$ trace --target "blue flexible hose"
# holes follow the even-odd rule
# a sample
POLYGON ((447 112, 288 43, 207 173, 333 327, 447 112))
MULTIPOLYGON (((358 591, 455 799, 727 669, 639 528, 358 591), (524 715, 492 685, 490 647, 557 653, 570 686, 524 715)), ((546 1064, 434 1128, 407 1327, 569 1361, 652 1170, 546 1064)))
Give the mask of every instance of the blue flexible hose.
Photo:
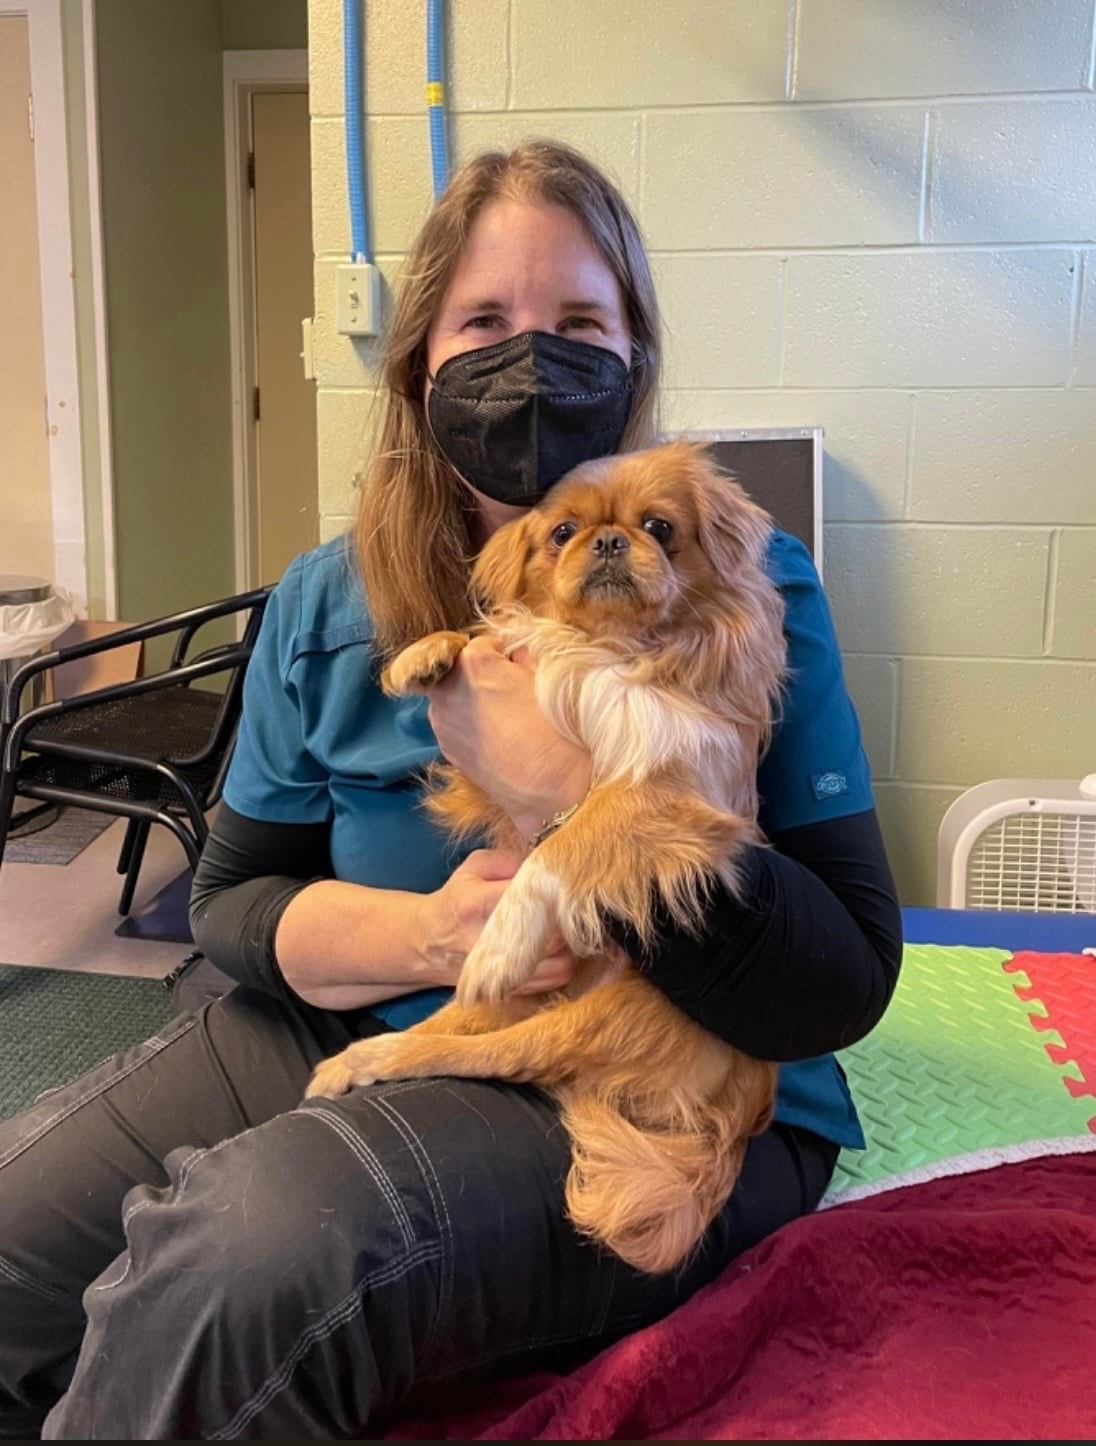
POLYGON ((372 261, 369 245, 365 191, 363 80, 363 53, 361 7, 362 0, 344 0, 343 10, 344 26, 344 99, 350 218, 351 222, 351 260, 356 263, 372 261))
POLYGON ((444 0, 427 0, 427 94, 433 189, 436 202, 445 191, 449 178, 449 163, 444 84, 444 0))

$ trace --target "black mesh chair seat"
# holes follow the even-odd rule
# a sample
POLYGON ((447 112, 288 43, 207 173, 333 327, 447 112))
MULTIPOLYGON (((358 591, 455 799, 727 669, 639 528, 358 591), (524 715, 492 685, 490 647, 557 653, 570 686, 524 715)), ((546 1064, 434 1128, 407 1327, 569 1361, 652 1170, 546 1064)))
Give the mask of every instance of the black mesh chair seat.
POLYGON ((114 814, 129 820, 118 868, 126 876, 118 911, 128 913, 150 826, 157 822, 176 835, 193 869, 209 830, 204 815, 219 799, 241 707, 243 680, 270 589, 258 590, 121 631, 108 637, 39 655, 18 669, 0 706, 0 854, 9 828, 16 795, 114 814), (21 698, 34 675, 74 660, 173 633, 177 635, 170 665, 154 675, 21 711, 21 698), (191 655, 191 644, 202 626, 245 612, 241 639, 191 655), (218 692, 194 684, 215 678, 222 686, 218 692))
POLYGON ((223 700, 221 695, 192 688, 172 688, 133 696, 108 700, 86 708, 76 708, 39 723, 24 739, 24 748, 36 752, 55 751, 57 745, 75 745, 113 755, 121 742, 129 755, 155 763, 167 760, 179 765, 202 755, 208 748, 223 700))

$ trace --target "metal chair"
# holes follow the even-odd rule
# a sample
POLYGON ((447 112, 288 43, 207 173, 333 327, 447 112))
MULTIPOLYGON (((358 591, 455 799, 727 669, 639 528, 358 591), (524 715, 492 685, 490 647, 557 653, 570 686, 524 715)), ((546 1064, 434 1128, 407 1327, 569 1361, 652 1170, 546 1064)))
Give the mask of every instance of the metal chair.
POLYGON ((108 637, 41 654, 28 660, 13 676, 0 710, 0 861, 9 831, 16 796, 40 800, 44 806, 68 804, 129 819, 117 870, 125 876, 118 912, 128 915, 152 823, 167 827, 181 843, 192 870, 196 866, 208 833, 204 814, 219 800, 241 711, 244 676, 271 588, 263 588, 118 631, 108 637), (177 632, 170 664, 160 672, 19 712, 23 695, 34 678, 69 661, 177 632), (246 612, 241 639, 188 656, 196 633, 209 622, 246 612), (190 687, 198 680, 225 675, 223 687, 216 692, 190 687))

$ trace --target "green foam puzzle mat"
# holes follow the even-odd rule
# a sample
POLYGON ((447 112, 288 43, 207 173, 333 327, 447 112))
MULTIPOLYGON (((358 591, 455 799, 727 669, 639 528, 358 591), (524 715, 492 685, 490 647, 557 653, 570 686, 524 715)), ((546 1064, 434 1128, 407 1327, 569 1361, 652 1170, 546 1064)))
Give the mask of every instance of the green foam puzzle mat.
POLYGON ((1089 1135, 1094 1101, 1071 1092, 1064 1081, 1076 1075, 1076 1066, 1064 1060, 1066 1052, 1038 1000, 1018 996, 1015 977, 1004 970, 1012 955, 1001 949, 907 945, 898 988, 883 1021, 868 1038, 839 1055, 859 1110, 869 1147, 863 1151, 842 1151, 828 1197, 833 1202, 845 1192, 915 1172, 929 1172, 942 1162, 1040 1141, 1076 1139, 1089 1135))

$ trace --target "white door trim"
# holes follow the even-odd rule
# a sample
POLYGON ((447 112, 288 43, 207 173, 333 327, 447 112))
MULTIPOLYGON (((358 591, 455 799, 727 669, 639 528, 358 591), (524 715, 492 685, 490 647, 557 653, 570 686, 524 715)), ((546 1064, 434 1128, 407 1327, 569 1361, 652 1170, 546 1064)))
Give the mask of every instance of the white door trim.
POLYGON ((308 52, 304 50, 232 50, 224 52, 224 116, 229 267, 229 301, 232 398, 233 477, 236 586, 241 592, 251 585, 254 550, 255 509, 253 503, 256 467, 251 407, 255 375, 254 260, 253 210, 246 177, 247 159, 251 146, 250 123, 250 94, 269 86, 308 86, 308 52))
POLYGON ((110 402, 109 342, 106 303, 99 131, 97 55, 95 12, 96 0, 82 0, 85 114, 87 149, 89 221, 91 261, 91 277, 99 448, 99 465, 105 607, 107 619, 117 618, 117 575, 111 409, 110 402))
POLYGON ((63 58, 60 0, 0 0, 0 14, 27 16, 34 123, 34 154, 46 388, 46 419, 51 492, 55 582, 71 591, 81 614, 86 608, 88 588, 86 556, 79 387, 63 58))

